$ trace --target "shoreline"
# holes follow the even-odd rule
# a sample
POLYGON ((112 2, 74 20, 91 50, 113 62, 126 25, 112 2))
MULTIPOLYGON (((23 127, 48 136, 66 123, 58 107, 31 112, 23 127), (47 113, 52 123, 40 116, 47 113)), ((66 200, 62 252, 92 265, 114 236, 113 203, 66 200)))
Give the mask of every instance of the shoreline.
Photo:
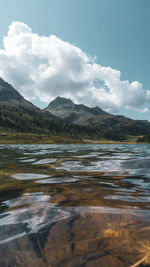
POLYGON ((101 141, 93 142, 95 141, 88 142, 75 140, 75 141, 57 141, 50 140, 48 141, 40 141, 38 142, 37 140, 33 141, 29 140, 11 140, 0 140, 0 145, 32 145, 40 145, 60 144, 64 145, 71 144, 79 144, 96 145, 112 144, 121 145, 119 144, 129 145, 129 144, 131 145, 136 144, 134 145, 143 144, 150 144, 150 143, 142 142, 131 142, 113 141, 101 141))
POLYGON ((79 138, 70 137, 62 136, 53 136, 49 134, 42 134, 26 133, 6 132, 1 132, 0 135, 0 143, 1 145, 16 144, 20 145, 27 144, 33 144, 37 145, 42 144, 94 144, 92 145, 97 144, 150 144, 147 142, 137 142, 137 138, 140 136, 130 136, 129 135, 128 140, 119 141, 115 140, 107 140, 103 139, 99 140, 89 139, 83 138, 85 139, 79 138))

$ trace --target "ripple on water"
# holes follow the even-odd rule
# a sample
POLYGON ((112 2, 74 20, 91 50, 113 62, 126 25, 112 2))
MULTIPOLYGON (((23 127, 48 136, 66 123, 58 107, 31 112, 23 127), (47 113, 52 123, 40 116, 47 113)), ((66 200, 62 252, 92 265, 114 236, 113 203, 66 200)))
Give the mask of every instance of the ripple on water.
POLYGON ((29 152, 24 152, 23 155, 38 155, 36 156, 41 155, 45 155, 49 153, 49 150, 37 150, 39 151, 31 152, 33 151, 29 152))
POLYGON ((100 172, 98 171, 104 172, 108 171, 109 168, 109 172, 114 172, 112 171, 118 172, 122 171, 121 165, 121 161, 119 160, 107 160, 109 161, 103 160, 91 161, 83 162, 77 161, 73 161, 69 160, 71 161, 65 161, 56 169, 64 169, 68 171, 83 171, 81 170, 92 172, 100 172))
POLYGON ((150 197, 137 196, 125 195, 111 195, 103 197, 106 199, 114 200, 118 200, 128 202, 137 202, 135 203, 142 202, 150 202, 150 197))
POLYGON ((48 184, 56 184, 69 183, 73 183, 78 181, 78 179, 71 178, 67 178, 63 177, 64 178, 53 178, 40 180, 36 181, 37 183, 48 184))
POLYGON ((147 190, 149 190, 150 188, 150 183, 149 179, 147 179, 143 177, 143 178, 142 180, 140 176, 138 179, 133 177, 131 178, 127 178, 123 179, 123 180, 132 184, 134 186, 132 187, 144 189, 147 190))
POLYGON ((42 259, 45 265, 37 265, 35 262, 35 266, 71 266, 76 266, 81 265, 79 261, 82 260, 83 266, 132 266, 146 255, 147 250, 142 251, 148 243, 150 249, 150 228, 149 224, 150 212, 149 176, 150 170, 150 146, 144 146, 140 145, 136 146, 122 145, 68 145, 10 146, 3 146, 4 151, 1 150, 1 181, 0 188, 2 193, 1 197, 0 232, 0 265, 5 267, 17 265, 16 261, 20 261, 22 265, 34 266, 30 261, 33 257, 33 252, 38 261, 42 259), (34 182, 20 182, 14 179, 23 180, 34 180, 34 182), (32 193, 25 192, 32 192, 40 190, 44 192, 32 193), (23 164, 23 162, 30 162, 34 164, 23 164), (52 162, 55 162, 49 166, 44 165, 52 162), (110 256, 114 261, 107 261, 110 256), (13 173, 10 180, 9 172, 13 173), (7 156, 6 160, 2 157, 7 156))
POLYGON ((96 214, 94 215, 103 214, 114 214, 118 215, 123 214, 130 214, 134 215, 139 214, 144 214, 144 212, 139 210, 129 209, 124 209, 104 207, 93 207, 95 206, 87 207, 89 206, 83 207, 57 207, 55 203, 49 203, 50 197, 40 194, 27 194, 29 195, 24 195, 22 199, 15 199, 4 202, 4 204, 9 206, 11 208, 18 206, 18 207, 18 209, 11 210, 0 215, 0 229, 1 239, 0 244, 4 244, 20 237, 25 234, 29 234, 38 233, 42 229, 47 226, 55 222, 61 221, 71 217, 80 215, 84 218, 90 214, 96 214), (31 204, 26 207, 19 207, 23 204, 31 204), (34 201, 31 203, 31 199, 34 201))
POLYGON ((32 162, 30 163, 35 162, 36 159, 32 158, 28 159, 20 159, 20 162, 28 163, 32 162))
POLYGON ((79 161, 73 161, 69 160, 71 161, 64 161, 64 162, 60 164, 62 165, 56 168, 58 169, 64 169, 68 171, 74 171, 72 170, 79 171, 85 169, 85 165, 83 164, 79 161))
POLYGON ((8 206, 9 208, 22 206, 23 205, 36 203, 47 202, 50 198, 50 196, 48 195, 44 195, 43 192, 38 192, 36 193, 28 193, 24 194, 20 197, 11 199, 11 200, 4 201, 2 204, 8 206))
POLYGON ((47 164, 57 161, 56 160, 56 158, 45 158, 47 159, 42 159, 37 161, 32 164, 34 165, 47 164))
POLYGON ((38 179, 47 178, 51 176, 49 175, 42 174, 28 173, 16 173, 18 174, 14 174, 10 177, 20 180, 34 180, 38 179))
MULTIPOLYGON (((40 230, 54 222, 59 222, 57 221, 63 220, 71 216, 70 212, 64 209, 58 208, 60 207, 55 207, 55 203, 48 203, 49 198, 48 197, 44 198, 40 197, 41 202, 36 202, 32 203, 26 207, 22 207, 4 213, 4 214, 0 215, 0 235, 1 237, 0 244, 3 244, 18 238, 21 236, 19 235, 38 233, 40 230)), ((11 207, 14 207, 15 200, 14 201, 7 203, 8 205, 9 203, 11 207)), ((22 203, 20 201, 20 207, 22 203)))

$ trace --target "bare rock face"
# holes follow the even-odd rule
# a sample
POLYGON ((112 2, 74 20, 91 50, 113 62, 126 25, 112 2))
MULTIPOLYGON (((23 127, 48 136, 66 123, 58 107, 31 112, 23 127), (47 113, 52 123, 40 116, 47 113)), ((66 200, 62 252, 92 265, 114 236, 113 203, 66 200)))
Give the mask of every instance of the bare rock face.
POLYGON ((81 104, 79 105, 75 104, 69 99, 64 98, 60 97, 57 97, 55 100, 50 103, 46 109, 48 111, 54 115, 60 118, 66 120, 64 121, 70 122, 76 124, 84 124, 84 125, 88 124, 90 120, 92 120, 97 116, 108 116, 108 115, 112 116, 113 115, 109 114, 98 107, 91 108, 81 104))

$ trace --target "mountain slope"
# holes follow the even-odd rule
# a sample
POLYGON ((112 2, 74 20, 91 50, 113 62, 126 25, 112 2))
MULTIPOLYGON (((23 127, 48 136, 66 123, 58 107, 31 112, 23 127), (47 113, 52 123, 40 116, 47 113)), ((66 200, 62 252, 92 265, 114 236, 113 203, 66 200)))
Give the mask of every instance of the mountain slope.
POLYGON ((109 135, 109 136, 113 134, 114 138, 118 133, 124 134, 135 135, 143 135, 150 131, 150 124, 148 121, 136 120, 131 119, 126 117, 117 115, 113 115, 104 111, 98 107, 92 108, 82 105, 77 105, 73 103, 70 99, 60 98, 62 97, 58 97, 53 101, 51 102, 45 110, 49 111, 52 114, 62 119, 67 122, 70 122, 76 125, 79 125, 84 126, 82 125, 93 127, 104 133, 105 136, 109 135))
POLYGON ((90 108, 86 106, 81 104, 79 105, 75 104, 69 99, 64 98, 60 97, 58 97, 53 101, 51 102, 45 110, 49 111, 52 114, 66 121, 66 122, 70 122, 74 124, 88 125, 90 121, 94 119, 96 115, 97 116, 106 115, 106 116, 110 115, 111 116, 113 115, 109 114, 98 107, 90 108))
POLYGON ((1 78, 0 79, 0 102, 1 104, 5 104, 15 106, 22 106, 33 109, 39 109, 36 107, 28 101, 23 98, 24 97, 20 95, 18 91, 13 88, 10 84, 6 82, 1 78))
MULTIPOLYGON (((41 133, 47 134, 50 136, 60 136, 69 137, 77 139, 99 139, 104 137, 103 131, 100 131, 94 127, 90 127, 70 124, 54 116, 48 112, 44 111, 27 108, 19 106, 14 106, 6 104, 0 104, 0 131, 15 131, 25 133, 36 133, 43 134, 41 133)), ((115 140, 124 140, 125 136, 115 134, 115 140)), ((109 135, 108 138, 109 140, 109 135)))
POLYGON ((96 128, 76 125, 73 125, 62 120, 47 112, 49 111, 41 110, 26 100, 9 84, 0 78, 0 130, 12 130, 20 132, 37 133, 45 133, 51 135, 62 136, 66 136, 76 138, 98 138, 102 137, 102 133, 94 129, 96 128))
MULTIPOLYGON (((2 128, 11 129, 24 132, 36 132, 57 131, 57 127, 61 124, 59 119, 45 111, 43 111, 38 108, 28 101, 24 99, 24 97, 20 95, 16 89, 12 87, 9 83, 5 82, 1 77, 0 79, 0 127, 2 128)), ((61 123, 64 124, 64 122, 61 123)))
POLYGON ((51 103, 47 109, 41 110, 23 98, 11 85, 0 79, 0 130, 8 131, 13 130, 18 132, 39 133, 45 133, 49 135, 63 136, 76 138, 89 139, 100 139, 102 138, 114 140, 124 140, 128 134, 135 135, 142 135, 150 133, 150 123, 145 121, 135 121, 125 117, 112 115, 104 111, 98 107, 90 108, 83 105, 76 105, 71 100, 59 97, 58 97, 51 103))

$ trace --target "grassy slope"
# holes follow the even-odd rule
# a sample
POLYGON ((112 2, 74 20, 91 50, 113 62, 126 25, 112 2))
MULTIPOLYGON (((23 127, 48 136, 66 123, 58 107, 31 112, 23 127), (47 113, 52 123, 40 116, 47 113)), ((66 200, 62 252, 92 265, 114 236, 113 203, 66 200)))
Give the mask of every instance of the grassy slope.
POLYGON ((102 138, 94 140, 82 138, 74 138, 63 136, 52 136, 49 134, 44 134, 24 133, 20 133, 9 131, 5 132, 5 136, 3 131, 0 131, 0 144, 117 144, 121 143, 128 144, 134 144, 138 143, 136 142, 138 137, 132 136, 128 136, 128 141, 115 141, 102 138))

